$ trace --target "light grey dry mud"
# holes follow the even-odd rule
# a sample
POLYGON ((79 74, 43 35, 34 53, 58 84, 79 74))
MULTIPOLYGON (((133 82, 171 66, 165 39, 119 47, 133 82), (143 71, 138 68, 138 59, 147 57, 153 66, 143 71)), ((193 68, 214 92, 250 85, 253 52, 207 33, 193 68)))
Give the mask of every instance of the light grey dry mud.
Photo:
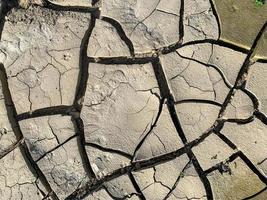
POLYGON ((250 50, 220 40, 220 21, 213 1, 205 0, 46 0, 18 1, 0 0, 0 7, 0 153, 0 200, 76 199, 97 200, 121 199, 142 200, 236 199, 267 199, 267 60, 255 58, 258 47, 264 45, 267 32, 266 22, 256 36, 250 50))

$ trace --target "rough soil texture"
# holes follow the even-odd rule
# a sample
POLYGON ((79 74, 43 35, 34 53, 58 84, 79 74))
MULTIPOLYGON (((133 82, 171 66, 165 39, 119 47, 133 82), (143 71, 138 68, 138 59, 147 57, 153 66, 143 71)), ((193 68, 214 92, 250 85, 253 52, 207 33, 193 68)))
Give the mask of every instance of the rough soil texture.
POLYGON ((75 199, 98 200, 121 199, 141 200, 212 199, 225 200, 254 199, 267 200, 267 59, 258 56, 266 47, 266 20, 255 30, 249 50, 238 44, 225 42, 220 39, 223 31, 214 2, 207 0, 106 0, 98 1, 74 0, 13 1, 1 0, 0 6, 0 200, 6 200, 75 199))

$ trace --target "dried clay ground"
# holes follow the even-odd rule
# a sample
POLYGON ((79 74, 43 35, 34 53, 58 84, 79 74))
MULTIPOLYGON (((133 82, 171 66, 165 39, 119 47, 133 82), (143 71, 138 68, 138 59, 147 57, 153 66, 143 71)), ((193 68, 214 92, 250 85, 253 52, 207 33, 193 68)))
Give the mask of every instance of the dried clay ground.
MULTIPOLYGON (((215 1, 209 0, 70 0, 21 1, 0 0, 0 9, 0 195, 0 200, 36 200, 43 199, 56 200, 60 199, 73 200, 83 199, 90 200, 128 199, 135 200, 195 200, 199 199, 232 200, 246 199, 267 200, 267 62, 266 58, 267 36, 267 20, 241 31, 240 36, 246 31, 250 34, 244 46, 227 41, 225 22, 217 11, 215 1)), ((246 21, 239 20, 242 26, 246 21)))

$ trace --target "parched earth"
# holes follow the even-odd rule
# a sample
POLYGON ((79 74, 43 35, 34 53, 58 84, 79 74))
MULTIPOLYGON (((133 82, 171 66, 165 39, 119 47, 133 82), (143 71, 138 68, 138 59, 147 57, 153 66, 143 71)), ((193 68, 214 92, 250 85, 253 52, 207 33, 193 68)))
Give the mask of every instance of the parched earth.
POLYGON ((22 0, 18 2, 10 0, 0 0, 1 23, 0 28, 0 164, 0 200, 76 199, 97 200, 119 199, 144 200, 185 200, 202 199, 231 200, 244 199, 267 200, 267 40, 266 5, 255 26, 245 26, 246 21, 231 17, 236 20, 235 26, 231 26, 223 19, 229 19, 229 15, 239 13, 246 17, 237 5, 242 1, 232 0, 231 8, 234 11, 222 15, 219 10, 226 10, 219 0, 91 0, 22 0), (240 25, 240 34, 236 32, 240 25))

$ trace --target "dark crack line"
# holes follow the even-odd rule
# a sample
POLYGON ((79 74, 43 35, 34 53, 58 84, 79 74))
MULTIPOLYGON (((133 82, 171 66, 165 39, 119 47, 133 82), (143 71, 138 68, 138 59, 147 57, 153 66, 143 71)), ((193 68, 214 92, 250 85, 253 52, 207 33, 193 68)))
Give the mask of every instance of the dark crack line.
MULTIPOLYGON (((168 85, 167 80, 162 67, 159 59, 156 60, 156 61, 152 63, 156 78, 158 82, 161 94, 164 98, 167 98, 167 103, 169 111, 170 114, 174 125, 176 129, 178 134, 182 141, 185 146, 188 142, 184 133, 178 117, 174 106, 174 100, 171 94, 170 89, 168 85)), ((193 165, 197 172, 204 186, 207 196, 208 199, 213 199, 213 195, 210 183, 194 154, 190 148, 187 153, 188 156, 190 160, 192 160, 193 165)))
POLYGON ((135 54, 134 47, 132 42, 128 37, 124 31, 120 23, 118 22, 114 19, 107 17, 101 17, 102 20, 109 23, 110 24, 115 28, 122 41, 124 41, 128 48, 131 56, 134 56, 135 54))
POLYGON ((267 177, 261 173, 258 169, 250 160, 243 152, 240 152, 240 156, 239 154, 240 157, 253 172, 258 176, 261 181, 267 185, 267 177))
POLYGON ((220 119, 223 115, 228 105, 231 101, 235 91, 236 90, 232 87, 226 97, 222 105, 221 109, 219 113, 219 117, 220 119))
POLYGON ((138 194, 139 199, 143 200, 147 200, 146 199, 143 193, 142 194, 142 190, 140 188, 133 175, 132 172, 129 172, 128 175, 131 181, 133 186, 134 186, 135 189, 138 194))
POLYGON ((160 48, 155 50, 155 51, 157 55, 164 54, 168 54, 175 51, 176 50, 182 47, 182 40, 180 40, 170 45, 163 47, 160 48))
POLYGON ((267 158, 264 158, 263 160, 257 163, 257 165, 260 165, 267 161, 267 158))
POLYGON ((96 174, 94 172, 90 163, 89 157, 88 157, 85 146, 86 142, 85 141, 84 130, 84 126, 83 122, 81 118, 75 118, 73 117, 72 121, 76 130, 78 136, 77 139, 78 146, 80 154, 82 159, 83 165, 87 174, 89 178, 96 178, 96 174))
POLYGON ((254 93, 253 93, 249 90, 245 88, 243 89, 242 87, 241 91, 243 91, 251 100, 253 104, 254 109, 253 116, 250 117, 253 118, 255 117, 262 121, 262 123, 266 124, 267 126, 267 116, 259 110, 260 105, 260 101, 259 100, 254 93))
POLYGON ((53 3, 48 0, 43 0, 43 4, 42 6, 48 9, 50 9, 56 11, 67 11, 83 13, 89 13, 98 12, 99 10, 99 8, 94 6, 91 7, 87 6, 89 7, 83 6, 64 6, 58 5, 53 3))
POLYGON ((209 0, 214 17, 215 16, 218 26, 219 31, 219 35, 218 38, 222 37, 221 36, 221 25, 219 15, 217 12, 216 7, 213 1, 214 0, 209 0))
POLYGON ((59 138, 58 137, 50 123, 50 119, 48 118, 47 122, 51 132, 53 135, 57 142, 57 144, 60 144, 59 138))
POLYGON ((245 162, 250 169, 258 176, 261 181, 267 185, 267 177, 262 174, 258 169, 249 159, 243 152, 240 152, 240 155, 239 155, 241 159, 245 162))
POLYGON ((207 104, 216 105, 214 106, 222 107, 222 104, 215 101, 208 100, 202 99, 186 99, 182 100, 174 102, 174 105, 186 103, 194 103, 207 104))
POLYGON ((176 180, 171 189, 168 193, 163 199, 163 200, 167 200, 173 192, 177 187, 179 183, 179 182, 187 169, 189 168, 192 163, 193 162, 189 161, 182 170, 176 180))
POLYGON ((171 95, 170 89, 168 85, 167 80, 165 76, 165 74, 161 65, 159 58, 156 58, 152 63, 153 68, 155 76, 157 80, 162 98, 166 99, 168 100, 171 95))
POLYGON ((257 62, 262 63, 267 63, 267 59, 258 59, 257 62))
POLYGON ((206 193, 207 199, 208 199, 212 200, 213 198, 213 194, 211 186, 209 181, 203 170, 195 156, 191 149, 190 150, 188 153, 189 158, 192 159, 193 166, 194 166, 204 186, 206 193))
POLYGON ((267 125, 267 116, 261 112, 259 111, 255 111, 254 113, 255 117, 259 119, 260 120, 262 120, 260 121, 266 125, 267 125))
POLYGON ((244 200, 254 199, 256 197, 262 193, 266 191, 267 191, 267 187, 264 188, 255 194, 252 195, 243 199, 244 200))
POLYGON ((175 17, 179 17, 179 15, 171 12, 172 11, 161 10, 163 9, 156 8, 156 12, 157 11, 164 14, 169 15, 171 15, 175 17))
POLYGON ((244 88, 239 89, 246 94, 251 100, 253 104, 254 109, 257 110, 259 109, 260 103, 258 99, 255 94, 254 94, 250 91, 245 88, 243 89, 244 88))
POLYGON ((213 44, 223 47, 231 49, 238 52, 245 53, 245 54, 249 53, 249 50, 246 49, 238 46, 231 43, 228 43, 220 40, 208 39, 204 39, 202 40, 198 40, 187 42, 181 45, 181 47, 190 46, 190 45, 203 44, 207 43, 212 44, 213 44))
POLYGON ((156 174, 157 172, 155 166, 153 166, 153 172, 154 170, 153 175, 153 180, 154 182, 150 184, 143 188, 143 190, 145 190, 151 186, 156 184, 154 183, 158 183, 163 187, 169 190, 170 192, 171 188, 163 183, 163 182, 156 179, 156 174))
POLYGON ((104 152, 114 153, 124 157, 128 159, 132 160, 133 156, 132 155, 122 151, 118 150, 105 147, 99 145, 94 143, 86 142, 85 141, 85 146, 87 146, 95 148, 104 152))
POLYGON ((184 0, 181 0, 180 3, 180 12, 179 27, 179 40, 182 41, 184 36, 184 10, 185 4, 184 0))
POLYGON ((133 64, 146 64, 151 62, 156 58, 152 57, 139 57, 137 56, 133 57, 121 56, 119 57, 98 57, 96 58, 92 57, 88 57, 88 61, 91 63, 97 63, 109 65, 124 64, 128 65, 133 64))
POLYGON ((67 139, 66 140, 55 147, 48 151, 37 159, 36 161, 35 159, 36 164, 38 162, 46 156, 51 153, 57 149, 61 147, 63 147, 64 143, 65 144, 74 138, 78 136, 76 133, 75 135, 74 135, 67 139))
POLYGON ((6 148, 2 151, 0 153, 0 159, 1 159, 7 155, 19 146, 24 142, 24 138, 21 139, 13 144, 6 148))
MULTIPOLYGON (((134 151, 133 155, 133 159, 137 157, 136 156, 139 150, 147 138, 152 132, 153 130, 157 125, 157 123, 159 119, 162 112, 163 106, 165 99, 163 98, 164 99, 160 99, 159 102, 159 107, 157 115, 155 119, 155 120, 151 126, 149 130, 137 145, 134 151)), ((133 163, 133 160, 132 161, 133 163)))
POLYGON ((228 146, 234 150, 238 149, 237 148, 237 146, 230 140, 224 135, 220 132, 218 131, 213 132, 222 140, 224 140, 222 141, 228 145, 228 146))
MULTIPOLYGON (((4 67, 3 64, 0 64, 0 76, 5 102, 6 107, 8 115, 8 118, 11 125, 13 131, 17 139, 17 141, 21 140, 24 138, 18 122, 16 119, 17 117, 17 113, 9 88, 7 79, 7 75, 4 67)), ((52 198, 58 200, 57 196, 52 189, 45 176, 37 164, 35 163, 25 142, 22 142, 19 146, 19 148, 25 161, 26 162, 28 167, 35 177, 40 179, 42 183, 48 192, 52 194, 52 198)))
POLYGON ((245 119, 230 118, 229 118, 223 121, 225 121, 226 122, 240 124, 247 124, 252 122, 253 120, 254 122, 255 117, 253 115, 245 119))
POLYGON ((89 61, 87 57, 87 50, 90 38, 91 35, 94 27, 95 27, 96 18, 92 13, 91 18, 91 20, 88 28, 84 35, 83 39, 82 39, 80 47, 80 57, 79 62, 80 70, 79 75, 76 92, 76 96, 74 102, 74 108, 75 106, 78 111, 81 111, 83 100, 86 90, 89 76, 88 72, 89 68, 89 61))
POLYGON ((241 68, 237 77, 237 79, 234 86, 236 88, 245 88, 246 82, 246 78, 243 76, 248 73, 249 68, 252 63, 251 59, 258 44, 267 26, 267 20, 260 30, 255 39, 250 50, 249 51, 245 60, 241 68))
POLYGON ((63 115, 61 116, 67 115, 71 115, 72 112, 74 112, 74 110, 72 106, 62 105, 58 106, 55 106, 43 108, 35 110, 32 112, 27 112, 19 114, 17 116, 16 120, 20 121, 32 118, 48 116, 53 115, 63 115))

